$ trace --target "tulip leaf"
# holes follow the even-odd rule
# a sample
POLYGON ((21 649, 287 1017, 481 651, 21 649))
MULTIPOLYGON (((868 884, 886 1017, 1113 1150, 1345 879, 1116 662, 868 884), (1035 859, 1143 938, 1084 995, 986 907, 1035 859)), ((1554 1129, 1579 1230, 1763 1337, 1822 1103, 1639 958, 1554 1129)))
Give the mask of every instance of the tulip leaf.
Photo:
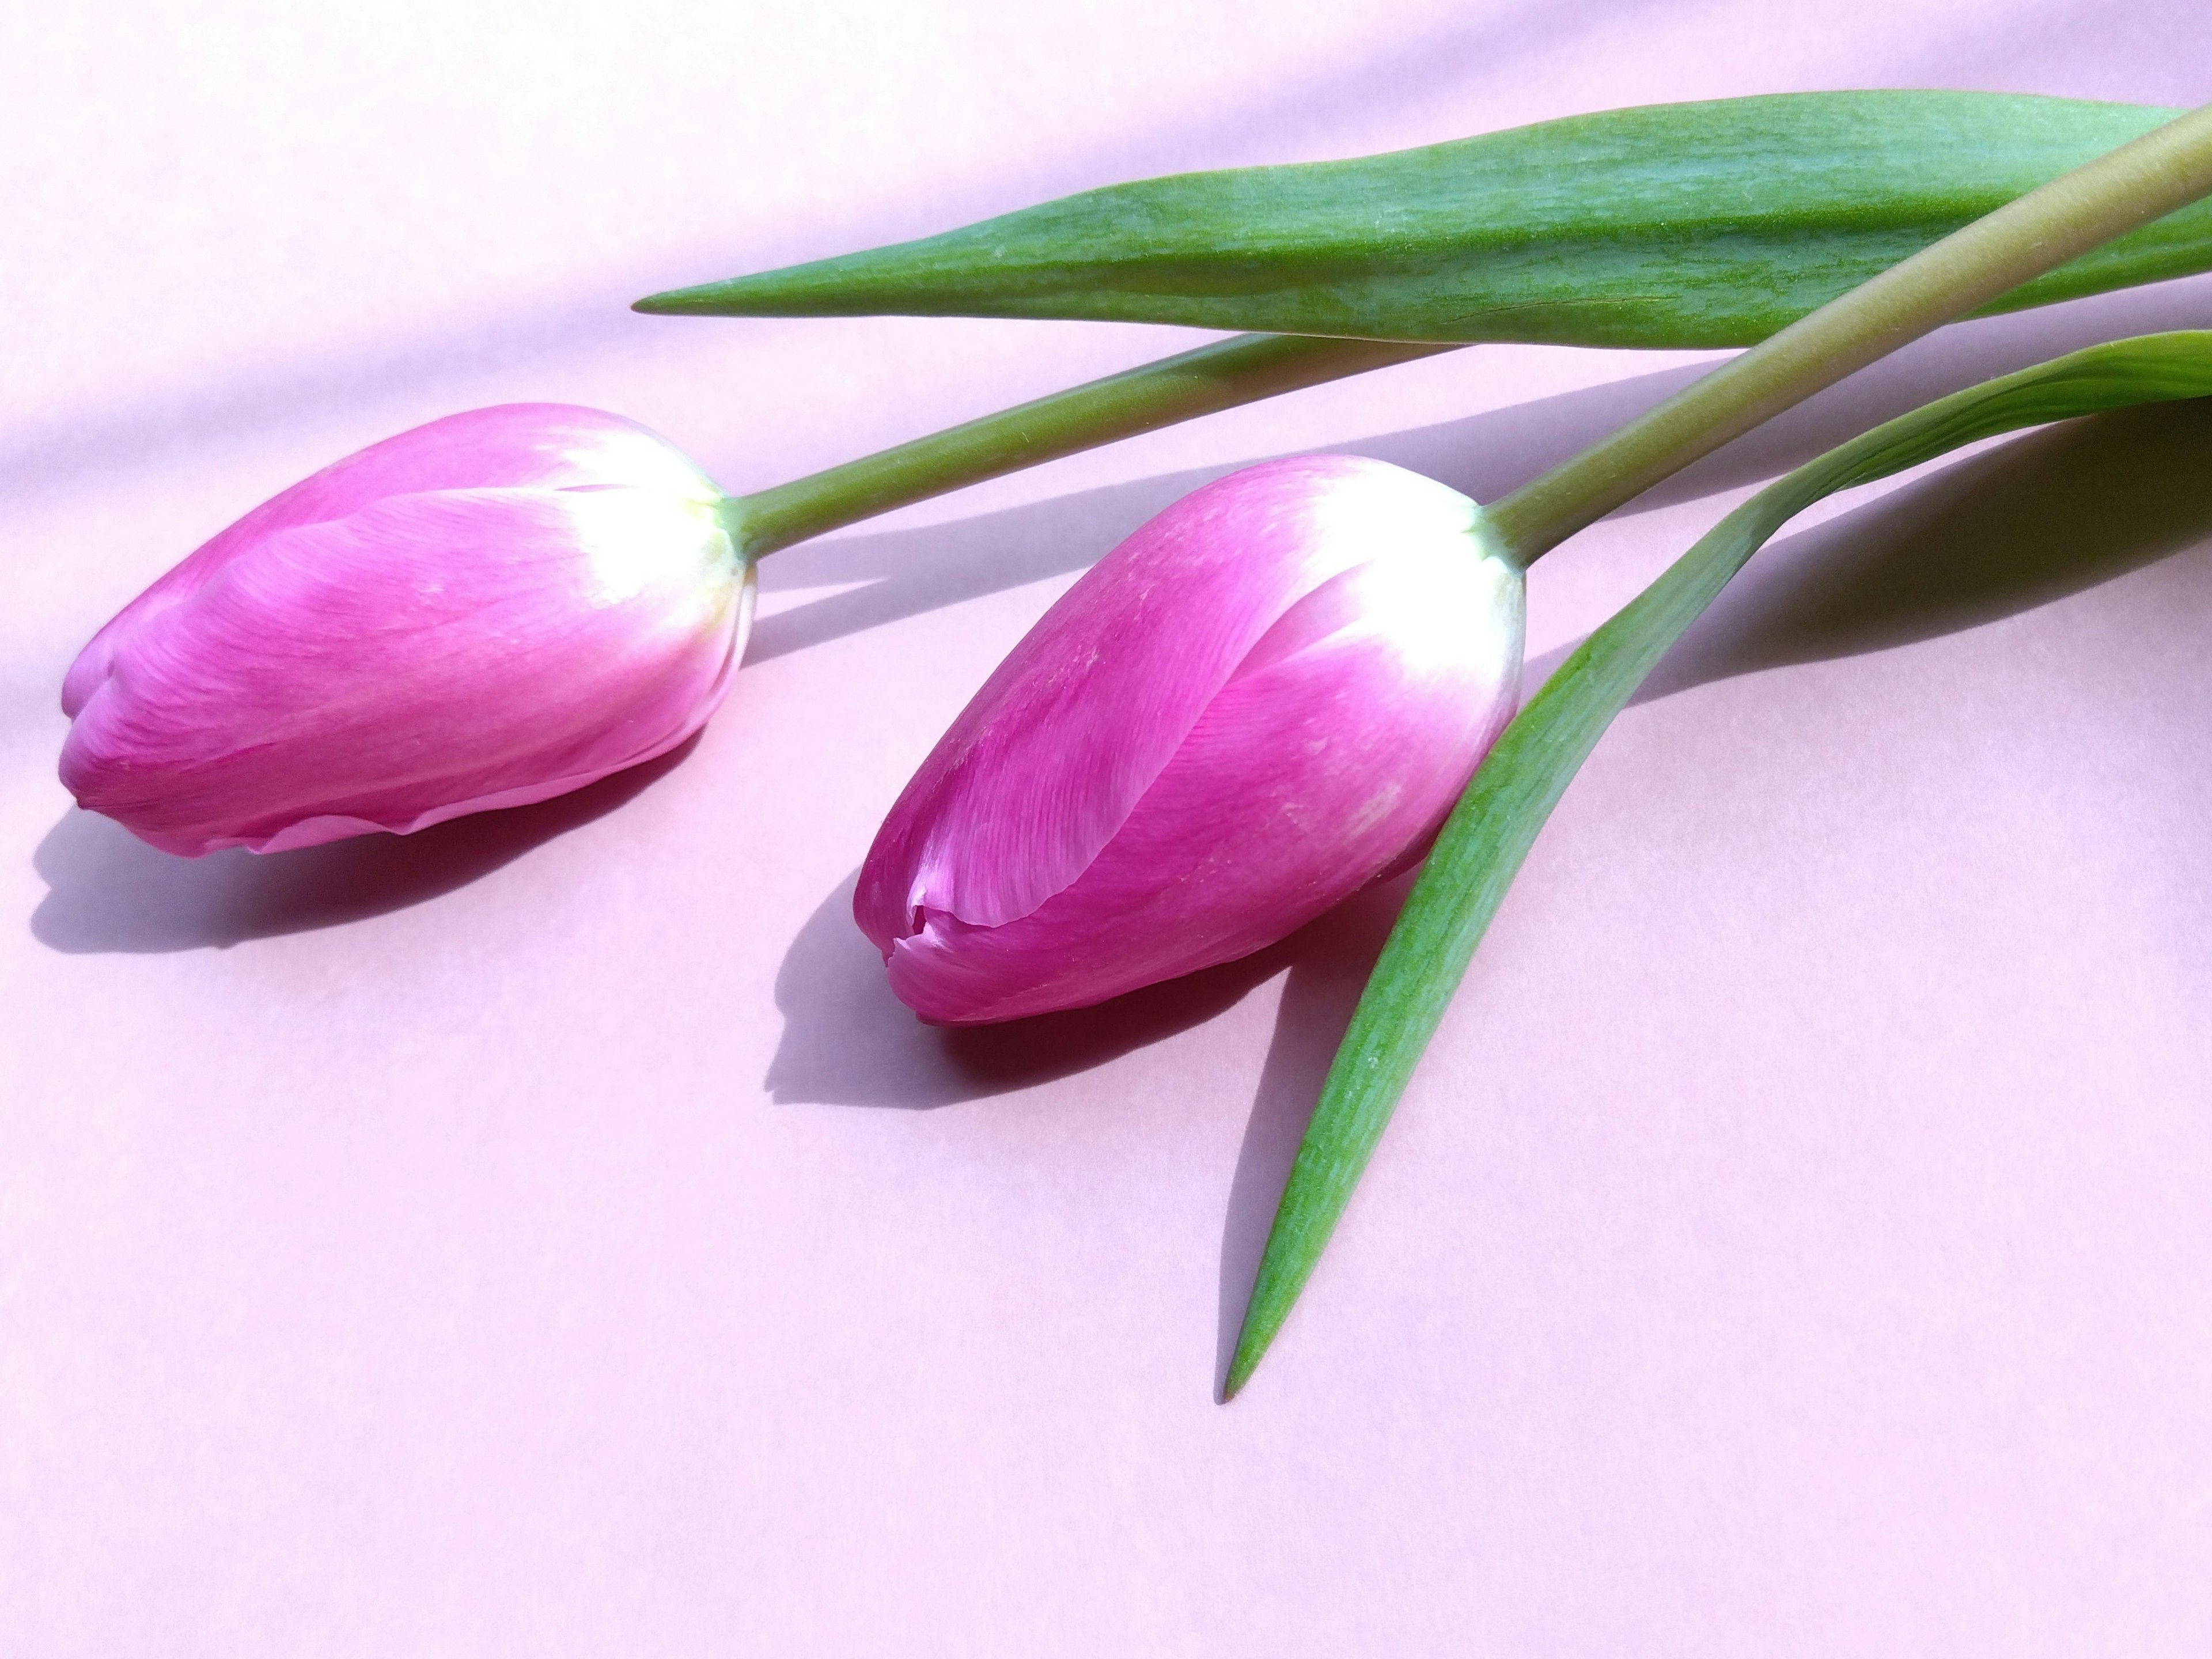
POLYGON ((1667 652, 1748 559, 1795 514, 1826 495, 1897 473, 1984 437, 2128 405, 2212 395, 2212 331, 2148 336, 2092 348, 1959 392, 1877 428, 1776 481, 1735 510, 1574 652, 1505 730, 1447 823, 1408 898, 1355 1012, 1297 1158, 1267 1242, 1224 1391, 1232 1395, 1249 1376, 1313 1270, 1409 1078, 1536 836, 1597 740, 1667 652))
MULTIPOLYGON (((2139 106, 1951 90, 1790 94, 1607 111, 1364 159, 1182 174, 1087 191, 930 238, 647 297, 637 310, 694 315, 821 316, 890 313, 1128 320, 1270 332, 1431 342, 1517 341, 1614 347, 1705 348, 1748 345, 1996 207, 2169 119, 2177 112, 2139 106)), ((2200 203, 2130 233, 2002 296, 1987 311, 2010 310, 2212 268, 2212 203, 2200 203)))

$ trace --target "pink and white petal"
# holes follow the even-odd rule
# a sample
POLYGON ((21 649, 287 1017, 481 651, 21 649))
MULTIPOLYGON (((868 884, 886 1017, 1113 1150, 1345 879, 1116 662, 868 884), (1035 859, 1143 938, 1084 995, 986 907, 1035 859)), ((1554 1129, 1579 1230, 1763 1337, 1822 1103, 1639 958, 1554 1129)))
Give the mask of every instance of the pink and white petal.
POLYGON ((978 927, 1000 926, 1030 914, 1077 878, 1111 841, 1257 640, 1297 601, 1323 582, 1413 540, 1468 547, 1474 504, 1446 487, 1387 464, 1351 456, 1307 456, 1249 467, 1194 492, 1141 527, 1072 588, 1020 643, 955 722, 894 805, 864 866, 854 912, 865 933, 888 951, 919 907, 978 927))
POLYGON ((158 846, 267 845, 311 817, 352 818, 383 829, 410 829, 489 797, 566 780, 570 787, 672 747, 701 724, 728 683, 738 615, 738 569, 711 513, 643 491, 462 490, 379 501, 344 520, 281 532, 210 578, 188 606, 157 614, 82 710, 63 753, 63 778, 87 806, 112 814, 158 846))
POLYGON ((100 630, 71 665, 63 684, 63 710, 73 719, 110 672, 117 650, 154 617, 191 596, 217 571, 275 534, 348 518, 386 497, 480 488, 592 489, 613 486, 661 489, 710 505, 720 498, 714 483, 665 440, 635 422, 605 411, 566 404, 510 404, 459 413, 396 434, 333 463, 261 504, 167 571, 100 630))
MULTIPOLYGON (((947 1024, 985 1023, 1085 1005, 1263 949, 1389 871, 1431 836, 1517 702, 1519 611, 1511 610, 1510 664, 1486 641, 1443 659, 1407 653, 1348 592, 1370 574, 1355 571, 1307 604, 1349 619, 1234 681, 1214 701, 1106 848, 1077 879, 1023 918, 989 928, 924 907, 920 930, 895 941, 888 964, 894 992, 927 1018, 947 1024)), ((1314 616, 1285 617, 1296 635, 1314 616)))

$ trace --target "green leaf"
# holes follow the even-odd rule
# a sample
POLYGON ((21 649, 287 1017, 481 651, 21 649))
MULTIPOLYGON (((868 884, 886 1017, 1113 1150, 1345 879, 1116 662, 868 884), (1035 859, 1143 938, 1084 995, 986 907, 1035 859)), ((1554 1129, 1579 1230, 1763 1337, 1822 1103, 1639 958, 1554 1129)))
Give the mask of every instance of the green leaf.
MULTIPOLYGON (((1269 332, 1441 342, 1502 341, 1669 348, 1748 345, 2009 199, 2167 120, 2177 112, 2137 106, 1967 92, 1880 91, 1790 94, 1616 110, 1359 160, 1179 175, 1085 192, 921 240, 655 295, 636 303, 642 312, 707 315, 937 314, 1133 320, 1269 332)), ((2012 292, 1987 308, 2004 311, 2212 268, 2212 204, 2199 204, 2136 231, 2012 292)))
POLYGON ((2212 395, 2212 331, 2148 336, 2093 348, 1954 394, 1879 427, 1776 481, 1735 511, 1571 654, 1506 730, 1447 823, 1408 898, 1358 1006, 1296 1159, 1262 1259, 1224 1391, 1232 1395, 1249 1376, 1305 1284, 1490 921, 1542 826, 1598 739, 1668 649, 1756 551, 1798 512, 1829 495, 1895 473, 1987 436, 2123 406, 2212 395))

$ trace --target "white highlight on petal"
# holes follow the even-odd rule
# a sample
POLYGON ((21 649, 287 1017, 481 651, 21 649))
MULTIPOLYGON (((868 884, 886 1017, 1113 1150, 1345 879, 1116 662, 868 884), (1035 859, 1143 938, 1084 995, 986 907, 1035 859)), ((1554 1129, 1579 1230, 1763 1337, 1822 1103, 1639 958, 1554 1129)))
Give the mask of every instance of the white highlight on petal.
POLYGON ((599 478, 604 485, 617 485, 692 500, 711 508, 723 498, 720 489, 690 459, 659 436, 644 429, 610 428, 595 433, 587 442, 565 451, 568 460, 584 476, 599 478))
POLYGON ((690 616, 721 615, 739 578, 741 561, 712 503, 639 488, 560 492, 560 500, 588 572, 587 599, 602 607, 633 600, 649 591, 664 589, 678 599, 678 610, 690 616), (684 595, 696 596, 696 604, 682 603, 684 595))
POLYGON ((1522 575, 1501 559, 1480 554, 1474 539, 1462 532, 1447 543, 1408 547, 1359 571, 1359 590, 1365 606, 1360 630, 1378 633, 1390 640, 1395 653, 1409 671, 1425 678, 1437 673, 1496 671, 1518 653, 1522 575))

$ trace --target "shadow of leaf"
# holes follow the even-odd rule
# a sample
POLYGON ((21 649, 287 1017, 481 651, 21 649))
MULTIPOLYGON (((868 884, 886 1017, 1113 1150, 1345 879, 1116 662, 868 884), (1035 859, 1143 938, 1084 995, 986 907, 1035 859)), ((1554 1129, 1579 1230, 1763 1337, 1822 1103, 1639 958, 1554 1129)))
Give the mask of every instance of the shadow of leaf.
MULTIPOLYGON (((2212 398, 2128 409, 2029 434, 1908 484, 1876 501, 1771 544, 1735 580, 1630 700, 1640 705, 1714 681, 1785 665, 1871 653, 1982 626, 2096 586, 2198 544, 2212 530, 2212 398)), ((1582 642, 1577 640, 1529 659, 1523 672, 1524 702, 1582 642)))
POLYGON ((1880 651, 1981 626, 2087 590, 2197 544, 2212 532, 2212 399, 2128 409, 2021 436, 1780 544, 1755 561, 1661 665, 1635 700, 1646 702, 1708 682, 1774 667, 1880 651))
POLYGON ((1412 872, 1352 896, 1294 936, 1292 958, 1225 1206, 1220 1255, 1214 1398, 1220 1400, 1243 1317, 1276 1210, 1325 1079, 1365 985, 1415 878, 1412 872))

